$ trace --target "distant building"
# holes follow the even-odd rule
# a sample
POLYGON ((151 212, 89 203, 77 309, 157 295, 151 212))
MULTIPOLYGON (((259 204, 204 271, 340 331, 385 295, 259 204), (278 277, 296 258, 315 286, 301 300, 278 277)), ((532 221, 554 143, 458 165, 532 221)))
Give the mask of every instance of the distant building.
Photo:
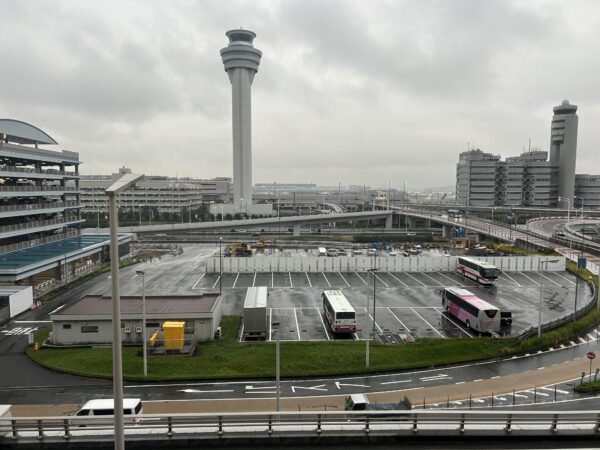
MULTIPOLYGON (((197 209, 204 203, 229 201, 231 194, 231 180, 227 178, 218 178, 207 180, 191 178, 181 178, 162 176, 146 176, 143 180, 137 183, 135 187, 118 196, 117 202, 120 208, 139 211, 143 208, 148 208, 161 213, 180 213, 189 209, 197 209)), ((81 175, 80 179, 81 195, 81 204, 84 212, 98 212, 106 214, 108 210, 108 200, 104 190, 124 173, 131 173, 131 169, 122 166, 118 172, 111 175, 81 175)))
POLYGON ((587 209, 596 209, 600 208, 600 175, 577 174, 575 177, 575 202, 573 202, 572 207, 575 207, 587 209))
MULTIPOLYGON (((551 124, 550 161, 553 165, 558 166, 558 196, 570 200, 572 205, 575 190, 576 153, 577 147, 578 117, 576 113, 577 109, 577 105, 571 105, 568 100, 564 100, 560 105, 553 108, 554 113, 551 124)), ((566 207, 568 202, 563 202, 562 206, 566 207)))
MULTIPOLYGON (((81 235, 80 195, 79 154, 71 151, 53 151, 39 146, 54 146, 58 144, 51 136, 33 125, 13 119, 0 119, 0 282, 33 286, 33 295, 55 283, 61 283, 107 259, 109 235, 81 235)), ((131 237, 121 236, 121 242, 127 242, 131 237)))
POLYGON ((557 197, 557 177, 558 167, 547 161, 547 152, 536 150, 522 153, 519 157, 508 158, 501 162, 501 157, 476 149, 460 153, 457 168, 457 176, 456 196, 458 204, 468 206, 492 206, 496 205, 556 207, 557 197))

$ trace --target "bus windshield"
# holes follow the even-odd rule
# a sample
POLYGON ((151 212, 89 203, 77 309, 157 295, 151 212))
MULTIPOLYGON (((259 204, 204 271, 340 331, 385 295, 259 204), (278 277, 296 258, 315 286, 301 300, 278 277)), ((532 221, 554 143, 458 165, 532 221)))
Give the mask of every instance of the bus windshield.
POLYGON ((494 318, 498 312, 498 310, 485 310, 486 315, 490 318, 494 318))
POLYGON ((355 319, 355 312, 337 312, 336 315, 336 320, 351 319, 351 320, 355 319))
POLYGON ((481 268, 480 272, 482 276, 483 276, 487 278, 498 278, 499 274, 499 269, 495 268, 481 268))

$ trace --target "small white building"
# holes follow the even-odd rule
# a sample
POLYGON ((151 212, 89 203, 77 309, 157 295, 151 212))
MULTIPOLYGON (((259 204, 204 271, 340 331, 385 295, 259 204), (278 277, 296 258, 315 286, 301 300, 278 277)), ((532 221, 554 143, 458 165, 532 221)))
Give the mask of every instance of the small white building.
MULTIPOLYGON (((185 321, 185 336, 193 336, 196 341, 207 341, 213 339, 222 316, 221 299, 220 294, 205 294, 201 295, 169 296, 146 296, 146 334, 149 338, 156 330, 160 331, 162 324, 167 321, 185 321)), ((51 315, 53 327, 51 342, 56 345, 107 344, 112 343, 112 306, 111 297, 98 295, 88 295, 51 315)), ((121 316, 122 340, 124 344, 142 344, 142 296, 122 296, 121 301, 121 316)))

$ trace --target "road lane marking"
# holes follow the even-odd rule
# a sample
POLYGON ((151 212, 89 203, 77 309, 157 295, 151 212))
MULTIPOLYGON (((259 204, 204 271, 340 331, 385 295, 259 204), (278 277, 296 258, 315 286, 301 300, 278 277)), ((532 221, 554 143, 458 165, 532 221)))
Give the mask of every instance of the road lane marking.
POLYGON ((345 279, 341 273, 342 272, 337 272, 349 288, 350 287, 351 287, 347 280, 345 279))
POLYGON ((426 323, 432 329, 443 338, 445 338, 447 337, 442 334, 426 320, 412 307, 409 308, 426 323))
POLYGON ((556 392, 564 395, 569 394, 571 393, 568 391, 558 389, 554 390, 556 389, 553 387, 543 387, 539 388, 539 389, 552 392, 556 392))
POLYGON ((570 279, 557 272, 552 272, 556 275, 564 279, 570 283, 574 285, 577 284, 574 282, 570 279))
POLYGON ((324 272, 321 272, 323 276, 329 287, 330 289, 331 287, 331 285, 329 281, 324 272))
POLYGON ((294 308, 293 311, 294 311, 294 315, 296 326, 298 337, 299 342, 301 339, 299 326, 297 317, 296 308, 294 308))
POLYGON ((374 272, 375 276, 375 278, 379 280, 379 281, 385 285, 385 287, 389 288, 389 285, 384 281, 374 272))
POLYGON ((255 285, 257 273, 255 272, 254 274, 252 286, 253 288, 255 285))
POLYGON ((403 285, 406 287, 410 287, 400 279, 393 274, 394 273, 388 272, 387 272, 388 274, 398 281, 403 285))
MULTIPOLYGON (((458 282, 454 279, 446 275, 441 272, 436 272, 436 273, 446 278, 452 282, 455 283, 457 283, 458 282)), ((466 285, 462 284, 457 285, 461 287, 466 287, 466 285)))
POLYGON ((336 380, 335 384, 338 390, 342 390, 341 386, 345 386, 358 387, 367 388, 371 387, 369 385, 359 384, 355 384, 341 383, 337 381, 336 380))
MULTIPOLYGON (((510 276, 507 272, 503 272, 503 274, 507 277, 514 283, 519 287, 521 287, 521 285, 510 276)), ((498 278, 502 278, 501 276, 498 278)))
POLYGON ((216 289, 215 288, 221 277, 221 275, 219 275, 212 287, 212 289, 216 289))
POLYGON ((524 273, 525 272, 519 271, 520 274, 527 278, 534 283, 534 285, 539 287, 540 285, 540 283, 524 273))
POLYGON ((410 331, 408 327, 401 321, 391 309, 392 308, 388 307, 389 312, 391 313, 402 326, 407 332, 410 336, 410 331))
POLYGON ((460 325, 450 318, 450 315, 445 315, 443 309, 440 307, 434 307, 433 309, 437 310, 441 315, 443 317, 447 320, 453 324, 468 336, 472 339, 473 337, 467 330, 462 328, 460 325))
POLYGON ((557 286, 561 287, 561 285, 550 278, 543 274, 543 272, 536 272, 544 278, 551 282, 557 286))
POLYGON ((233 284, 232 289, 236 287, 235 286, 238 280, 240 273, 238 272, 235 279, 233 284))
POLYGON ((293 287, 292 279, 291 275, 291 272, 288 272, 290 283, 290 287, 294 288, 293 287))
POLYGON ((379 384, 384 385, 396 384, 412 382, 412 379, 408 379, 410 380, 399 380, 386 382, 382 382, 379 384))
POLYGON ((200 289, 198 288, 197 287, 198 283, 205 277, 206 273, 207 272, 203 273, 193 286, 192 289, 200 289))
POLYGON ((322 316, 321 312, 318 307, 314 308, 317 310, 318 314, 325 332, 328 341, 329 339, 330 341, 330 337, 324 322, 322 316))
POLYGON ((312 288, 312 284, 310 280, 307 272, 305 272, 306 277, 310 287, 312 288))
POLYGON ((368 283, 366 282, 365 281, 357 272, 354 272, 357 277, 366 285, 364 286, 368 286, 368 283))
POLYGON ((312 386, 292 386, 291 388, 294 393, 296 392, 296 389, 315 390, 316 391, 325 391, 329 390, 325 387, 325 383, 320 385, 312 386))
POLYGON ((177 390, 177 392, 192 393, 219 393, 234 392, 234 390, 199 390, 188 388, 185 389, 177 390))
MULTIPOLYGON (((373 320, 373 316, 368 312, 367 308, 362 308, 365 309, 365 313, 366 311, 368 316, 370 319, 372 324, 374 322, 376 326, 380 333, 383 333, 383 331, 377 323, 377 322, 373 320)), ((366 332, 368 333, 371 331, 369 330, 366 332)))
POLYGON ((426 286, 425 283, 424 283, 413 276, 410 273, 406 272, 404 273, 419 283, 423 286, 426 286))
POLYGON ((274 272, 272 272, 272 289, 274 286, 274 272))
POLYGON ((422 275, 423 275, 429 278, 440 285, 440 286, 444 286, 443 284, 434 278, 423 272, 422 275))

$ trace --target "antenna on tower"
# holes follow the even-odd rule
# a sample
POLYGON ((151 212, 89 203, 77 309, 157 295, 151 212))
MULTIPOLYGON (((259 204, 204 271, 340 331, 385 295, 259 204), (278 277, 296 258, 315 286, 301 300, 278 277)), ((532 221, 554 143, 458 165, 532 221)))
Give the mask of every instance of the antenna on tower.
POLYGON ((528 151, 531 152, 531 138, 529 138, 528 147, 528 151))

